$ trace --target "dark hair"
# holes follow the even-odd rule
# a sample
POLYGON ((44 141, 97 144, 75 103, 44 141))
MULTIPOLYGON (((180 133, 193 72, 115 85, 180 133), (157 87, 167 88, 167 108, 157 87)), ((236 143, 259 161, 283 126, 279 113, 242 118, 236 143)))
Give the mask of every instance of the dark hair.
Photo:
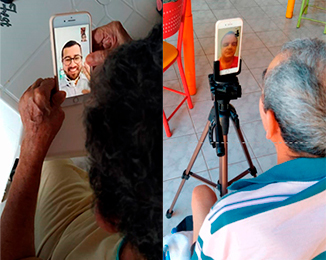
POLYGON ((63 47, 61 53, 61 58, 63 58, 63 52, 65 48, 71 47, 75 45, 78 45, 80 48, 81 54, 82 52, 81 45, 77 42, 73 40, 71 40, 67 42, 63 47))
POLYGON ((148 259, 160 259, 162 249, 162 25, 157 25, 146 39, 134 41, 121 46, 109 55, 102 66, 96 69, 91 78, 91 96, 85 114, 85 121, 87 132, 86 147, 90 154, 91 167, 89 172, 90 182, 95 194, 95 203, 101 216, 108 222, 114 225, 124 236, 126 241, 143 256, 148 259))

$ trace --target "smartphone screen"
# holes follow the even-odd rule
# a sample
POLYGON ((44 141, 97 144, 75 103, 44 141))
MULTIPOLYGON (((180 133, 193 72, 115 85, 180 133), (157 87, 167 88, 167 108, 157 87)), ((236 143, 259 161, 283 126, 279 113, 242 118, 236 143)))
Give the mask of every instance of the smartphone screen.
POLYGON ((79 95, 90 93, 89 78, 90 69, 86 63, 85 65, 85 58, 90 53, 89 24, 82 24, 80 25, 54 28, 54 34, 56 66, 59 90, 62 90, 66 92, 66 97, 71 97, 79 95))
POLYGON ((237 22, 233 22, 233 24, 238 24, 233 26, 232 27, 232 22, 228 22, 226 19, 224 22, 222 20, 217 26, 217 34, 216 41, 217 47, 215 55, 215 60, 218 60, 220 65, 220 74, 223 75, 238 72, 239 69, 240 57, 242 34, 242 28, 237 22))

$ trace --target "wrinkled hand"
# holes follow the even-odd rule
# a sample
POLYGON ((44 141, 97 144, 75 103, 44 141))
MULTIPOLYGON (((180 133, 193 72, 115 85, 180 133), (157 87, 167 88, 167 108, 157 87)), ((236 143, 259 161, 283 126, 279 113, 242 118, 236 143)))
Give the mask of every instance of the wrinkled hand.
POLYGON ((62 125, 64 118, 64 113, 60 106, 65 99, 65 92, 61 91, 56 92, 52 95, 51 95, 55 90, 55 79, 51 78, 43 79, 40 78, 25 91, 19 102, 19 109, 25 133, 22 146, 22 150, 27 145, 29 152, 37 152, 38 155, 46 157, 45 156, 51 143, 62 125))
POLYGON ((86 57, 86 61, 89 66, 97 66, 103 63, 106 57, 112 50, 121 45, 132 40, 132 39, 125 30, 121 23, 117 21, 114 21, 106 25, 98 28, 93 31, 93 50, 94 52, 90 54, 86 57))
POLYGON ((86 63, 88 62, 84 62, 83 66, 82 67, 82 71, 88 80, 89 82, 90 80, 90 66, 86 63))

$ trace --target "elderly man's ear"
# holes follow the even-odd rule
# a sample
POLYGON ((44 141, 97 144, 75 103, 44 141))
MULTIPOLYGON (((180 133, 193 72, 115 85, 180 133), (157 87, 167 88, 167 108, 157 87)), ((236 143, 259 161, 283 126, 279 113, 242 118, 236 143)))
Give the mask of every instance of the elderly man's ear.
POLYGON ((266 138, 274 142, 279 142, 283 140, 282 136, 281 135, 281 131, 278 123, 275 117, 275 115, 273 111, 271 110, 264 111, 264 106, 261 99, 260 98, 259 107, 260 113, 263 125, 266 132, 266 138))
POLYGON ((265 115, 266 117, 266 138, 274 142, 278 142, 281 137, 281 130, 275 116, 274 112, 271 110, 267 110, 265 115))

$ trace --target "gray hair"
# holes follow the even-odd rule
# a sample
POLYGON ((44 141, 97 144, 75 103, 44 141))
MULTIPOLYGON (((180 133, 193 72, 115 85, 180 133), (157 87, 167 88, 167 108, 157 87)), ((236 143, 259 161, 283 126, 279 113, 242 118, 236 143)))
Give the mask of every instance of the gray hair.
POLYGON ((288 147, 293 151, 299 154, 307 154, 320 157, 326 157, 326 43, 318 39, 307 39, 299 39, 286 43, 282 48, 281 52, 288 57, 266 74, 264 81, 264 109, 273 111, 280 127, 282 136, 288 147))
POLYGON ((236 39, 236 40, 238 44, 238 38, 235 32, 231 31, 227 32, 222 38, 221 41, 221 45, 222 47, 222 43, 225 37, 229 35, 233 35, 236 39))

